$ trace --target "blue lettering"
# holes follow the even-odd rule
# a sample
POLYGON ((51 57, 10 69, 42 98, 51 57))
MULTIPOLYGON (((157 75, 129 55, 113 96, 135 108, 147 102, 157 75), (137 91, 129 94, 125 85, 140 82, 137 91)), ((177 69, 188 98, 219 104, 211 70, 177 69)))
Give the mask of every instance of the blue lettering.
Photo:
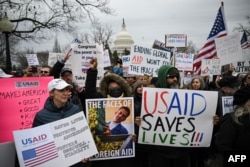
MULTIPOLYGON (((202 97, 202 95, 197 93, 193 93, 192 96, 192 104, 191 109, 190 116, 195 116, 199 115, 205 111, 206 107, 207 104, 205 99, 203 95, 202 97), (204 103, 204 108, 199 111, 200 112, 195 113, 194 110, 195 107, 194 106, 195 97, 198 97, 196 98, 201 97, 202 98, 205 104, 204 103)), ((199 104, 200 106, 200 103, 199 104)))

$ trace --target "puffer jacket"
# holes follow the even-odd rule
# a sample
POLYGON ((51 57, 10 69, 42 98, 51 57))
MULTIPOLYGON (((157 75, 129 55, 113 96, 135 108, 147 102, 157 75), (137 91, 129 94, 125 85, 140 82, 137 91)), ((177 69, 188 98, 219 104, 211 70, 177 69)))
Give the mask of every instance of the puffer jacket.
POLYGON ((55 121, 71 116, 81 111, 82 111, 80 107, 79 106, 74 104, 69 100, 64 107, 60 108, 58 108, 54 105, 53 101, 49 96, 46 100, 45 104, 43 109, 36 113, 33 123, 32 127, 36 127, 42 125, 55 121))

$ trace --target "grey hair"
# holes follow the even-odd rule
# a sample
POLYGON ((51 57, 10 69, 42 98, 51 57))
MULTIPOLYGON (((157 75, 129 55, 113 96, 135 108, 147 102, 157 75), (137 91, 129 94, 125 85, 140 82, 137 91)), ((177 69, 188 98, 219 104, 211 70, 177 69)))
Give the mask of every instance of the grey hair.
POLYGON ((233 120, 238 124, 242 124, 239 120, 239 118, 246 114, 250 114, 250 107, 245 103, 244 105, 238 106, 236 107, 233 115, 233 120))

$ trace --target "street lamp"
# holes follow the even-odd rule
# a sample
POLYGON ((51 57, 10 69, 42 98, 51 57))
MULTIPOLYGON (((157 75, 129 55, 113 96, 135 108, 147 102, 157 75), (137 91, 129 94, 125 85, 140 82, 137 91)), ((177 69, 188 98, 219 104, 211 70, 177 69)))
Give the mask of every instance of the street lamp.
POLYGON ((0 24, 0 31, 1 31, 5 34, 6 44, 6 71, 10 73, 12 70, 11 58, 10 54, 9 39, 9 35, 13 30, 14 25, 9 20, 7 16, 7 14, 5 11, 5 16, 1 19, 0 24))

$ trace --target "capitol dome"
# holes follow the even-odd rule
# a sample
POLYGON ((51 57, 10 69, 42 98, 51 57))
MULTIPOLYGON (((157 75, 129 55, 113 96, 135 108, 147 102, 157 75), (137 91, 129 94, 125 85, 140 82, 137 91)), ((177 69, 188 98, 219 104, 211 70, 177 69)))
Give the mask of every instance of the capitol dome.
POLYGON ((125 48, 126 50, 130 51, 131 47, 134 43, 134 42, 131 35, 127 32, 125 22, 123 18, 122 30, 118 33, 116 38, 114 42, 114 48, 113 46, 112 51, 117 51, 119 57, 121 57, 124 53, 125 48))

